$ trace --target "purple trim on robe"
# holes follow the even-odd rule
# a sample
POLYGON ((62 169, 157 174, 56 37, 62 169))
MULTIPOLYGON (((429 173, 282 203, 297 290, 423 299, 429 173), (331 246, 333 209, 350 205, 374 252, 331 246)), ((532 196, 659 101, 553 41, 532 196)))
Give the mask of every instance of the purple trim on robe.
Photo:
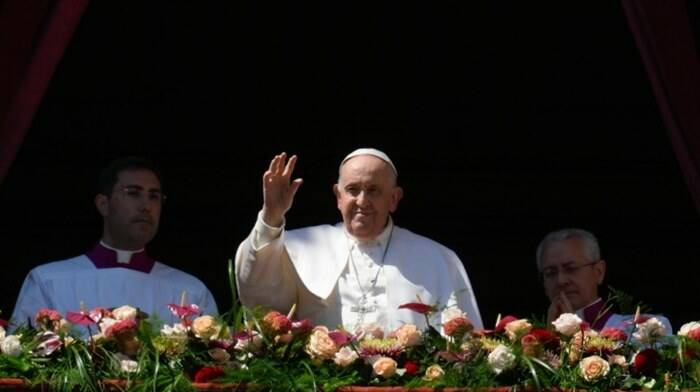
POLYGON ((146 273, 150 273, 155 263, 155 261, 148 256, 145 251, 138 252, 131 255, 131 259, 129 263, 117 263, 117 252, 107 248, 98 243, 94 248, 86 253, 86 256, 92 261, 96 268, 100 269, 105 268, 127 268, 146 273))
POLYGON ((608 320, 613 314, 612 310, 610 309, 601 314, 604 310, 605 306, 605 302, 603 300, 599 300, 593 304, 583 309, 584 321, 588 322, 592 329, 599 331, 603 328, 608 320))

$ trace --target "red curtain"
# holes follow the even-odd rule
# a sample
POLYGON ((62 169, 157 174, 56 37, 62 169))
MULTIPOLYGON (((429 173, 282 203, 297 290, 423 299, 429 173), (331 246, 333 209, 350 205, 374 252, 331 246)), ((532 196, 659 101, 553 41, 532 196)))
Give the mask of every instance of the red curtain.
POLYGON ((650 79, 653 90, 685 180, 694 200, 696 207, 700 212, 700 64, 688 13, 686 0, 661 1, 655 0, 622 0, 626 17, 650 79))
POLYGON ((87 5, 89 0, 5 0, 0 3, 0 185, 15 158, 56 67, 87 5))

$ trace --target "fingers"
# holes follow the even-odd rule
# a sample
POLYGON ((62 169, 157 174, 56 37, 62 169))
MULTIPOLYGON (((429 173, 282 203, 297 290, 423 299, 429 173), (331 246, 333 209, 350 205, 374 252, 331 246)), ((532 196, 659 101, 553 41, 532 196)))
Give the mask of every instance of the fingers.
POLYGON ((562 311, 567 313, 571 313, 574 311, 573 307, 568 299, 568 298, 564 292, 560 292, 559 301, 560 307, 562 311))
POLYGON ((299 178, 297 179, 296 179, 292 182, 290 188, 290 192, 292 197, 292 199, 303 182, 303 179, 299 178))
POLYGON ((282 175, 286 177, 290 177, 293 171, 297 160, 297 155, 292 155, 294 156, 291 156, 288 162, 287 162, 283 172, 282 175))

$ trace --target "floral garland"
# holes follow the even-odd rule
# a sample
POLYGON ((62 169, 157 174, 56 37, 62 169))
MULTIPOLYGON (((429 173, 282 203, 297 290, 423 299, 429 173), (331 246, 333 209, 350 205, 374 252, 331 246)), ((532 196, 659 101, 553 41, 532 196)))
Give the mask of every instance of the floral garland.
POLYGON ((574 314, 563 314, 550 325, 511 316, 499 318, 493 330, 475 330, 467 314, 455 307, 440 309, 429 304, 413 303, 401 306, 425 315, 427 322, 435 312, 441 312, 441 324, 421 330, 408 323, 393 331, 385 331, 376 324, 365 325, 353 331, 315 326, 308 320, 293 320, 294 309, 286 315, 276 311, 248 310, 239 307, 221 317, 202 315, 198 306, 183 302, 179 305, 171 304, 168 309, 181 320, 171 326, 148 318, 132 307, 82 309, 62 316, 54 310, 42 309, 37 313, 33 327, 22 326, 9 335, 0 325, 0 377, 19 377, 34 385, 47 385, 56 390, 105 390, 104 379, 123 379, 127 390, 192 390, 192 383, 215 382, 249 386, 253 389, 279 391, 337 390, 349 385, 424 387, 458 387, 475 388, 518 386, 539 389, 558 387, 601 391, 615 389, 649 389, 669 391, 700 388, 700 322, 684 324, 676 335, 668 335, 659 319, 638 314, 626 326, 595 331, 574 314))

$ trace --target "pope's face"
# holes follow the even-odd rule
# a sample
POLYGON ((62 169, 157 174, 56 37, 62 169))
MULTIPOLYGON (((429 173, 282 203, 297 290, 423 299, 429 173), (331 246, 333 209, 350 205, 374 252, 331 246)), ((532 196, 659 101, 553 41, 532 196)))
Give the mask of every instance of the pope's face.
POLYGON ((545 292, 551 301, 556 301, 562 291, 566 296, 575 310, 582 308, 596 300, 598 296, 597 286, 602 283, 605 273, 605 262, 601 260, 590 260, 585 253, 582 240, 576 237, 554 242, 547 246, 542 255, 539 268, 542 275, 545 292))
POLYGON ((149 170, 125 170, 120 173, 110 196, 97 195, 95 200, 97 207, 104 219, 104 226, 103 239, 110 245, 120 249, 131 250, 141 249, 154 238, 158 229, 163 197, 160 186, 160 182, 155 174, 149 170))
POLYGON ((402 196, 402 189, 395 184, 395 177, 389 164, 378 158, 370 155, 361 155, 350 159, 341 168, 338 182, 334 187, 338 208, 341 212, 346 230, 357 239, 365 241, 375 239, 384 229, 388 221, 389 214, 395 211, 402 196))

